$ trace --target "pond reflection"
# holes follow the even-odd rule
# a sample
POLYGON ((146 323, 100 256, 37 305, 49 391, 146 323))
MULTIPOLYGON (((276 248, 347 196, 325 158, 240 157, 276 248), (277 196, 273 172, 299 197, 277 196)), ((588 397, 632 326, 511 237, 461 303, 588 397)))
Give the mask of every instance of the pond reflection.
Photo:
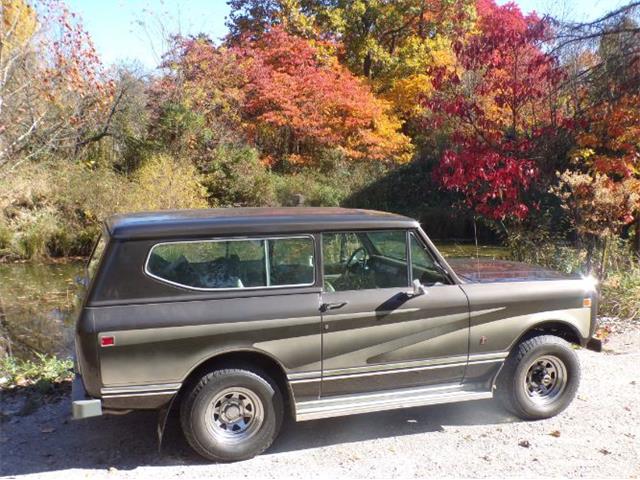
POLYGON ((82 273, 83 265, 80 261, 60 264, 27 263, 23 264, 0 264, 0 356, 10 354, 21 359, 33 359, 36 352, 68 357, 72 354, 74 318, 73 314, 77 289, 74 278, 82 273))

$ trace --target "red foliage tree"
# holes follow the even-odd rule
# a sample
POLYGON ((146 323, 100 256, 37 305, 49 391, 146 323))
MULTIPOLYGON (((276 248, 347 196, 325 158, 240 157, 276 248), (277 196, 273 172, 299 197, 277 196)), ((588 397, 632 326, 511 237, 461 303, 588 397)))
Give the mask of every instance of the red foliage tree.
POLYGON ((435 72, 435 93, 427 102, 432 114, 430 120, 439 125, 447 124, 457 147, 445 151, 435 176, 445 188, 460 192, 468 206, 484 216, 496 220, 511 218, 524 219, 532 207, 524 198, 538 174, 539 141, 554 130, 550 127, 558 124, 558 114, 554 105, 552 92, 561 77, 554 58, 544 53, 538 46, 545 33, 545 24, 534 14, 524 16, 516 5, 510 3, 498 7, 493 0, 479 0, 477 5, 478 17, 476 32, 454 45, 457 58, 456 69, 435 72))

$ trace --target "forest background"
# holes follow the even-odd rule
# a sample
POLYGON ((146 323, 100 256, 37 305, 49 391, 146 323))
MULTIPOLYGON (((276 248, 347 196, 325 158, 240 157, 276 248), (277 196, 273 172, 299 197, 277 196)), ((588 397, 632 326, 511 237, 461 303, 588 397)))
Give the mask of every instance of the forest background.
POLYGON ((631 2, 587 23, 523 13, 513 2, 500 5, 490 0, 229 0, 228 34, 219 42, 203 34, 181 36, 152 11, 145 14, 164 47, 160 66, 150 73, 134 65, 104 66, 79 15, 59 0, 0 0, 0 257, 4 262, 87 256, 106 216, 120 212, 174 208, 298 205, 350 206, 386 210, 417 217, 432 239, 473 241, 506 245, 510 257, 570 272, 592 273, 601 279, 604 314, 634 319, 640 317, 640 2, 631 2))

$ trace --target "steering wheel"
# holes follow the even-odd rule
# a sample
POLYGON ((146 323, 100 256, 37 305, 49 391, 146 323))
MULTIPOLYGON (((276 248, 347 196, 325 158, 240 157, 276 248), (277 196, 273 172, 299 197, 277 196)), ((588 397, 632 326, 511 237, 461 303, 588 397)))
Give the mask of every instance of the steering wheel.
POLYGON ((352 253, 345 265, 343 274, 348 274, 352 268, 359 264, 363 268, 365 267, 367 260, 368 254, 367 250, 363 247, 359 247, 352 253), (359 252, 364 254, 361 259, 357 259, 359 252))

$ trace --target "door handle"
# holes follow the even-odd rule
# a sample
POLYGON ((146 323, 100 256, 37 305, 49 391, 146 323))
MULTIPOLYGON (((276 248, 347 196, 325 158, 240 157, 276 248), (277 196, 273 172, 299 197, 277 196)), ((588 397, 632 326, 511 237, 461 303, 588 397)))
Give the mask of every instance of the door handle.
POLYGON ((322 312, 330 310, 334 310, 339 309, 347 305, 348 304, 347 300, 342 302, 330 303, 323 303, 320 308, 322 312))

